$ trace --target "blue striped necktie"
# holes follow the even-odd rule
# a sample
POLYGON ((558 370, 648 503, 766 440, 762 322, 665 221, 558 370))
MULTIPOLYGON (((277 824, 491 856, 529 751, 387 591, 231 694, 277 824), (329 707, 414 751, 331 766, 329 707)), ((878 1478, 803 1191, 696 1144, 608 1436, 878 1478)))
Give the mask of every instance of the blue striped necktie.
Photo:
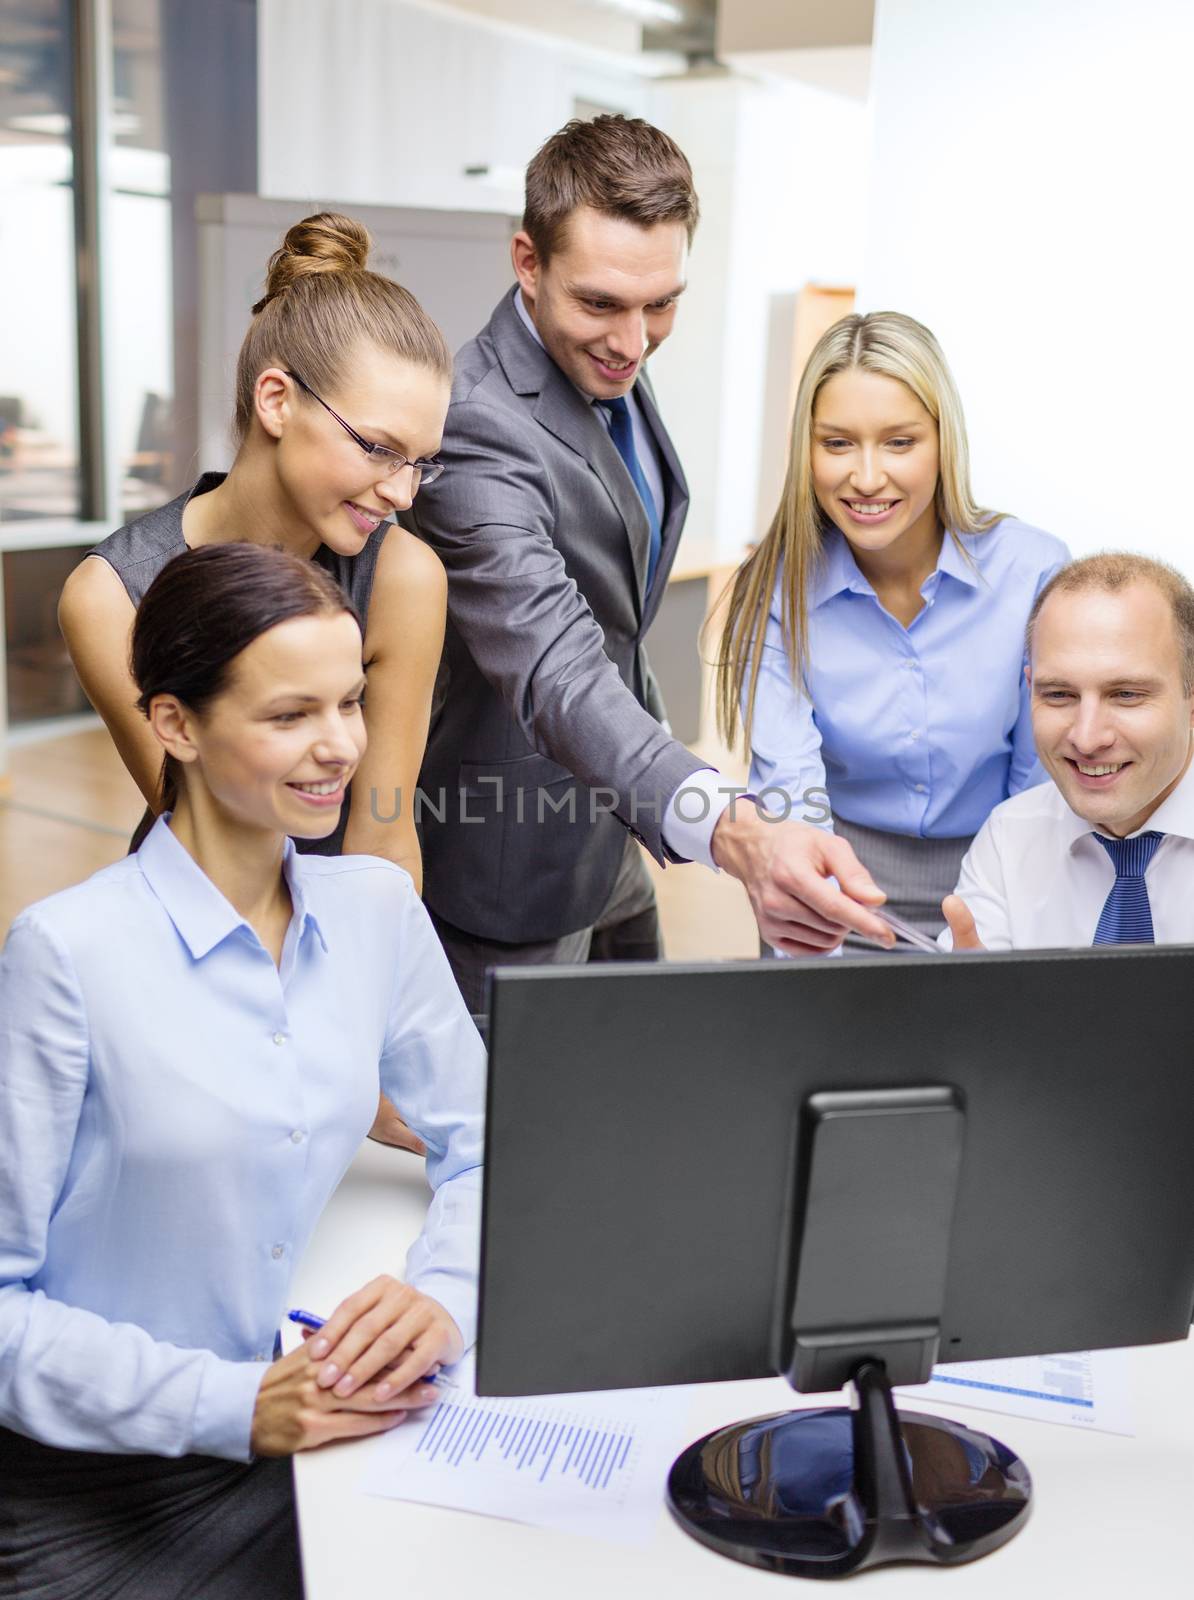
POLYGON ((1112 839, 1097 833, 1092 835, 1106 851, 1115 868, 1116 878, 1103 907, 1092 944, 1155 943, 1150 903, 1145 878, 1145 872, 1164 836, 1161 832, 1149 831, 1124 839, 1112 839))
POLYGON ((648 564, 645 593, 650 593, 661 548, 661 529, 656 505, 635 450, 633 422, 626 397, 596 401, 609 415, 611 437, 626 467, 642 502, 648 519, 650 532, 648 564))

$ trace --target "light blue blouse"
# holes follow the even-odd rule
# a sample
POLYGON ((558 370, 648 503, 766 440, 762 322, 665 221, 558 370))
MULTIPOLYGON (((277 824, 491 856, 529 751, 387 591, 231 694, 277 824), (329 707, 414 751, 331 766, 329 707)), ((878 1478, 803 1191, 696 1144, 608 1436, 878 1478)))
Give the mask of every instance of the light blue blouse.
POLYGON ((1009 517, 984 534, 961 536, 962 549, 946 536, 937 567, 920 588, 926 604, 907 628, 882 607, 837 528, 826 534, 823 560, 811 586, 808 623, 809 667, 801 690, 795 686, 782 638, 779 590, 773 598, 761 663, 752 742, 751 791, 765 796, 767 808, 796 818, 824 823, 826 789, 832 814, 867 827, 905 835, 946 838, 974 835, 997 803, 1043 780, 1033 743, 1028 694, 1023 677, 1025 623, 1038 589, 1070 556, 1061 540, 1009 517))
POLYGON ((407 873, 377 858, 299 856, 288 842, 284 866, 294 908, 279 966, 160 818, 137 854, 26 910, 14 923, 0 959, 0 1423, 54 1446, 175 1456, 190 1452, 247 1460, 255 1395, 272 1352, 293 1271, 320 1214, 372 1123, 380 1083, 428 1146, 427 1171, 434 1194, 426 1224, 406 1263, 405 1279, 446 1306, 469 1343, 474 1338, 485 1056, 427 916, 407 873))

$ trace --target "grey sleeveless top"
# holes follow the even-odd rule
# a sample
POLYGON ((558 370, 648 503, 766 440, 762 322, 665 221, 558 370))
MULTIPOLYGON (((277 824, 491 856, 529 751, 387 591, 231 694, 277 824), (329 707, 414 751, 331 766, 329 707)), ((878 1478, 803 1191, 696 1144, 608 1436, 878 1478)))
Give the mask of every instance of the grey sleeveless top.
MULTIPOLYGON (((118 529, 87 553, 103 558, 116 571, 135 606, 139 605, 154 578, 169 561, 186 549, 182 525, 183 512, 191 498, 210 491, 224 481, 225 473, 209 472, 202 475, 192 489, 163 506, 118 529)), ((380 546, 390 528, 384 522, 369 538, 362 550, 354 557, 341 556, 321 544, 312 559, 323 568, 343 587, 364 623, 367 617, 380 546)), ((340 855, 350 807, 350 794, 346 796, 337 829, 324 839, 295 839, 299 852, 326 855, 340 855)), ((147 814, 134 836, 132 848, 137 848, 152 817, 147 814)))

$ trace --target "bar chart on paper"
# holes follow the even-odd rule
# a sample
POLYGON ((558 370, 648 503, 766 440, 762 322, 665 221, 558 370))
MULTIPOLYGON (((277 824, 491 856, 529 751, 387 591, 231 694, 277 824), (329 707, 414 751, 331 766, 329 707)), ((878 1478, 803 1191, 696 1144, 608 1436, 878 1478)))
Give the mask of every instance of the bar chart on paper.
POLYGON ((497 1467, 515 1475, 523 1474, 540 1485, 573 1479, 582 1486, 619 1498, 632 1477, 640 1445, 632 1423, 622 1428, 566 1419, 566 1415, 523 1415, 514 1410, 491 1410, 477 1402, 439 1404, 414 1451, 431 1465, 441 1461, 452 1470, 468 1470, 488 1459, 497 1467))
POLYGON ((475 1397, 469 1384, 448 1392, 425 1420, 412 1420, 376 1442, 361 1486, 366 1492, 488 1514, 629 1543, 647 1542, 663 1504, 664 1483, 672 1459, 686 1441, 684 1424, 691 1404, 686 1389, 623 1391, 615 1393, 492 1400, 475 1397))
POLYGON ((928 1384, 899 1391, 907 1398, 923 1396, 1029 1418, 1130 1435, 1134 1432, 1131 1401, 1130 1352, 1117 1349, 955 1364, 935 1367, 928 1384))

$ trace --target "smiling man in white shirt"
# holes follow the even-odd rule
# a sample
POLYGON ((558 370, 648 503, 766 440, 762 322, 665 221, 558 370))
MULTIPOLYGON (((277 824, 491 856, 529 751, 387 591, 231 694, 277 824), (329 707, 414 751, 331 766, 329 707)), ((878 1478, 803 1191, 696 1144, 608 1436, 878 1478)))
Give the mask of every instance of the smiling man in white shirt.
POLYGON ((1106 552, 1065 566, 1040 592, 1028 624, 1033 729, 1039 758, 1053 781, 1013 797, 994 809, 964 859, 956 892, 943 903, 949 927, 940 937, 945 949, 1014 949, 1118 943, 1194 942, 1194 615, 1194 588, 1172 568, 1142 556, 1106 552))

